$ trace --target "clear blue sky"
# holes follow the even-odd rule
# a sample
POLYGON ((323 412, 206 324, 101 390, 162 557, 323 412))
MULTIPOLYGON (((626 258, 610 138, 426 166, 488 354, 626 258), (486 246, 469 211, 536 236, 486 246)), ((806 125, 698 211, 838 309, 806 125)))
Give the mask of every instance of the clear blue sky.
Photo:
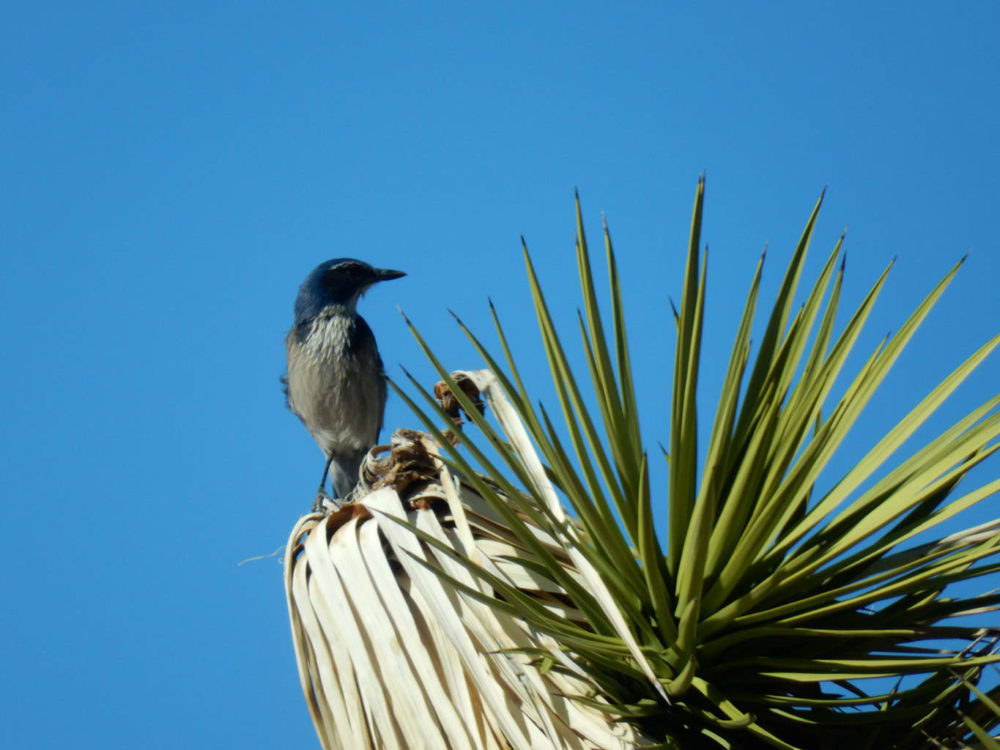
MULTIPOLYGON (((520 257, 519 234, 525 234, 571 345, 576 343, 572 195, 578 185, 592 237, 606 211, 621 261, 649 447, 666 438, 672 332, 666 295, 678 296, 691 201, 699 172, 709 175, 704 237, 711 247, 705 403, 710 408, 753 267, 766 241, 771 246, 765 295, 772 293, 814 199, 829 184, 810 270, 849 224, 847 300, 855 303, 889 259, 899 259, 862 349, 896 327, 936 280, 968 250, 971 258, 861 423, 848 451, 859 454, 955 364, 1000 327, 997 196, 1000 191, 998 7, 995 3, 501 3, 357 4, 349 11, 330 3, 37 3, 7 4, 0 48, 0 209, 4 270, 0 277, 0 317, 7 364, 2 370, 0 456, 4 510, 0 680, 4 743, 11 748, 273 748, 317 746, 294 668, 278 561, 236 564, 279 547, 310 501, 323 458, 305 431, 284 408, 278 382, 293 297, 304 273, 326 257, 353 256, 408 271, 409 277, 374 290, 362 304, 392 374, 401 362, 428 380, 428 370, 395 310, 401 305, 455 368, 478 366, 445 313, 449 306, 488 337, 487 295, 496 301, 532 381, 547 393, 520 257)), ((945 409, 951 418, 997 391, 1000 361, 993 359, 945 409)), ((417 425, 397 398, 387 411, 387 427, 417 425)), ((971 521, 996 516, 993 499, 971 521)))

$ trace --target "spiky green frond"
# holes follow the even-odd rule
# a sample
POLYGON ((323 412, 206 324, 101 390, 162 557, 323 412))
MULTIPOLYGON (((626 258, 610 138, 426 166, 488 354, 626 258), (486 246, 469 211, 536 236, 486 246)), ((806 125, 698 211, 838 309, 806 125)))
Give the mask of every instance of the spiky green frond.
MULTIPOLYGON (((948 587, 955 582, 995 575, 1000 566, 1000 525, 988 525, 917 546, 914 540, 1000 490, 1000 480, 960 490, 961 480, 1000 446, 1000 396, 992 397, 899 461, 897 451, 1000 342, 998 335, 964 361, 838 480, 822 474, 904 349, 959 269, 957 265, 928 294, 897 332, 880 342, 853 376, 843 369, 889 277, 887 268, 838 332, 844 269, 841 236, 796 311, 798 290, 822 199, 817 201, 794 252, 756 348, 751 346, 763 260, 752 280, 714 415, 706 435, 696 411, 709 263, 701 247, 704 181, 698 180, 680 306, 675 310, 676 342, 670 427, 668 487, 654 488, 642 438, 616 257, 605 225, 604 242, 610 285, 610 324, 602 316, 578 199, 576 249, 583 299, 579 324, 590 389, 572 369, 526 245, 523 253, 542 340, 563 420, 558 426, 531 398, 494 309, 504 365, 463 325, 493 376, 509 412, 493 421, 479 414, 420 335, 417 339, 478 430, 456 431, 457 445, 442 441, 450 467, 468 478, 484 474, 477 487, 536 559, 536 572, 565 588, 584 618, 561 623, 542 610, 527 612, 536 628, 564 639, 561 654, 590 675, 610 705, 647 734, 682 747, 756 743, 778 747, 817 747, 855 741, 870 747, 919 747, 933 732, 977 731, 956 712, 959 704, 990 699, 976 687, 982 668, 996 660, 993 630, 946 624, 949 618, 1000 605, 996 592, 961 598, 948 587), (599 598, 557 559, 534 548, 531 535, 512 508, 558 539, 569 522, 558 510, 557 492, 578 523, 577 568, 593 571, 614 603, 599 598), (889 693, 867 694, 864 678, 915 674, 889 693), (495 465, 477 446, 481 433, 502 462, 495 465), (659 539, 655 529, 660 512, 668 524, 667 538, 659 539), (834 385, 845 382, 843 394, 833 398, 834 385), (966 676, 955 684, 953 670, 966 676)), ((443 412, 425 389, 426 408, 414 408, 438 439, 443 412)), ((983 732, 998 724, 994 716, 964 712, 983 732)), ((473 560, 465 568, 497 585, 473 560)), ((517 606, 511 590, 504 606, 517 606)))

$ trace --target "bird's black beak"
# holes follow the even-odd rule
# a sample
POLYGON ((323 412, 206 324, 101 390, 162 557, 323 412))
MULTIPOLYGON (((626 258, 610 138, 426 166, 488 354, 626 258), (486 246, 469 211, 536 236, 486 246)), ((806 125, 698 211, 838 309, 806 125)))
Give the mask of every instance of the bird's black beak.
POLYGON ((376 269, 376 281, 380 282, 383 281, 395 279, 405 276, 405 272, 391 269, 376 269))

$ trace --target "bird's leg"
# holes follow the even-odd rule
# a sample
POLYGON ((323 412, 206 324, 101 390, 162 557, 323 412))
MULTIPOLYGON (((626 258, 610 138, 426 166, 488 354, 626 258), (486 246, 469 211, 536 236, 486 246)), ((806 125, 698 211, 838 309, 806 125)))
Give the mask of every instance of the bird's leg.
POLYGON ((325 483, 329 474, 329 470, 334 458, 332 452, 327 458, 324 468, 320 483, 319 482, 318 494, 325 494, 325 483))
POLYGON ((331 453, 327 458, 322 476, 312 508, 312 512, 316 513, 324 511, 325 503, 328 501, 333 502, 331 498, 325 491, 325 485, 329 472, 330 467, 333 461, 333 454, 331 453))

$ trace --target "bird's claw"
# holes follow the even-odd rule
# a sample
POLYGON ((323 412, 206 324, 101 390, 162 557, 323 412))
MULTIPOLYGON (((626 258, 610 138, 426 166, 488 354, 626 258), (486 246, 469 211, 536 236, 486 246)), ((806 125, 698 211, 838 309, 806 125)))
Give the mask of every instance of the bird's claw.
POLYGON ((341 502, 332 498, 322 489, 318 491, 313 503, 311 513, 321 513, 326 514, 337 510, 341 506, 341 502))

